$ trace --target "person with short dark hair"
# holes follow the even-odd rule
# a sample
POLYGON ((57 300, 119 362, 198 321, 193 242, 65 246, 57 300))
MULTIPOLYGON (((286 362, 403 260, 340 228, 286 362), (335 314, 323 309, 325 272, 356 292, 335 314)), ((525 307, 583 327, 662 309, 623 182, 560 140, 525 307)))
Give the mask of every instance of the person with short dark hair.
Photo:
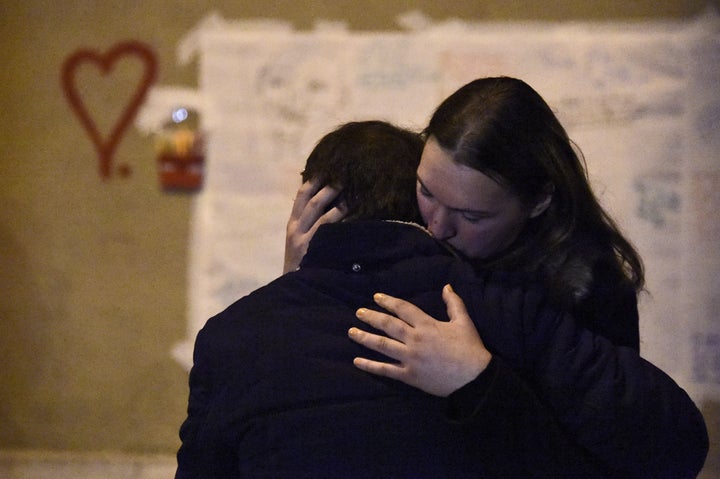
MULTIPOLYGON (((468 448, 463 429, 445 415, 444 402, 415 388, 364 373, 352 365, 352 358, 363 350, 346 337, 347 328, 362 325, 354 316, 357 306, 370 306, 370 293, 380 287, 414 300, 439 316, 445 314, 440 292, 447 270, 463 263, 415 222, 420 217, 414 197, 415 173, 423 146, 422 136, 379 121, 347 123, 322 138, 310 155, 302 176, 343 189, 337 206, 346 216, 344 221, 319 227, 298 270, 284 275, 233 304, 207 322, 197 336, 191 373, 188 415, 181 428, 176 478, 293 478, 483 478, 484 463, 468 448)), ((474 278, 471 268, 464 272, 474 278)))

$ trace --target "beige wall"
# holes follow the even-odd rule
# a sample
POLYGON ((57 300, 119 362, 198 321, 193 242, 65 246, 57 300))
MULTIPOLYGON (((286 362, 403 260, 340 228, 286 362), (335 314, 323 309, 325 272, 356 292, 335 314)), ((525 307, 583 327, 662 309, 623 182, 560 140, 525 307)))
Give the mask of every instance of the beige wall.
MULTIPOLYGON (((152 141, 131 127, 115 154, 115 166, 128 165, 133 174, 101 181, 92 144, 71 112, 60 88, 60 68, 66 57, 79 48, 105 49, 128 38, 145 42, 155 49, 160 61, 158 83, 195 85, 196 66, 178 67, 175 54, 176 43, 209 12, 216 9, 227 18, 274 17, 292 21, 298 28, 309 28, 317 17, 347 21, 353 29, 391 29, 398 14, 416 8, 435 18, 460 17, 471 20, 684 18, 702 12, 706 3, 699 0, 526 1, 338 1, 183 1, 165 0, 108 2, 97 0, 11 0, 0 3, 0 202, 0 449, 39 449, 64 451, 118 451, 134 453, 173 453, 178 446, 177 429, 184 416, 187 397, 187 374, 168 356, 171 346, 185 337, 186 261, 190 196, 163 193, 158 186, 152 141)), ((110 91, 95 100, 106 129, 120 106, 110 91)), ((717 411, 711 415, 717 430, 717 411)))

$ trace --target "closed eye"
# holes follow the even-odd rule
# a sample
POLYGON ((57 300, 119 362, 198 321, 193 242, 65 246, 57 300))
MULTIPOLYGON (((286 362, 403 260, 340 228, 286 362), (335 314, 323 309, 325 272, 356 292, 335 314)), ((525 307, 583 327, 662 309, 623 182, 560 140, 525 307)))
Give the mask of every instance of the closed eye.
POLYGON ((460 214, 463 219, 469 223, 470 223, 474 224, 479 222, 488 216, 483 215, 479 215, 474 213, 460 211, 460 214))
MULTIPOLYGON (((453 212, 460 215, 463 220, 469 223, 474 224, 479 222, 492 216, 491 214, 481 211, 466 210, 454 208, 448 208, 453 212)), ((434 198, 433 194, 426 188, 422 181, 418 177, 417 181, 419 194, 430 199, 434 198)))
POLYGON ((421 195, 425 197, 431 198, 433 196, 427 188, 421 183, 419 183, 419 190, 421 195))

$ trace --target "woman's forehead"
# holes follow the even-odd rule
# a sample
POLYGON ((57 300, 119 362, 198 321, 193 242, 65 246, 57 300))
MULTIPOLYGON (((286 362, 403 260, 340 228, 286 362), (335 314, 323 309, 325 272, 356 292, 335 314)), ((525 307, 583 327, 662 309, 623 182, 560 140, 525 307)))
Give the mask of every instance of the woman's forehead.
POLYGON ((485 174, 470 167, 455 162, 447 151, 443 149, 434 141, 430 139, 425 146, 417 172, 418 179, 425 188, 439 201, 449 208, 460 210, 484 210, 488 208, 494 209, 498 202, 505 202, 514 198, 513 194, 507 189, 485 174))

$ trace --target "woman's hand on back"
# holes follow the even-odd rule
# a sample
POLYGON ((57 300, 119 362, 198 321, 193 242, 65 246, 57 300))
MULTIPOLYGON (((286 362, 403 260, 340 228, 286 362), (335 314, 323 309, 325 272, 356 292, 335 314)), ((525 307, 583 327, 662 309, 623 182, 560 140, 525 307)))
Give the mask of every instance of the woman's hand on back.
POLYGON ((355 328, 348 330, 350 338, 360 344, 394 359, 398 363, 373 361, 365 358, 354 358, 355 367, 370 373, 395 379, 434 395, 445 397, 477 377, 488 365, 492 357, 491 353, 486 349, 467 311, 463 301, 452 289, 449 284, 442 291, 450 322, 437 321, 409 302, 380 293, 374 296, 375 303, 393 314, 388 314, 362 308, 357 311, 357 317, 368 325, 385 332, 388 336, 377 335, 355 328))
POLYGON ((308 245, 317 228, 324 223, 332 223, 341 220, 346 213, 342 208, 342 204, 328 209, 329 205, 336 199, 341 190, 327 185, 320 190, 318 182, 312 180, 303 184, 297 193, 286 229, 286 240, 283 273, 296 270, 307 251, 308 245))

